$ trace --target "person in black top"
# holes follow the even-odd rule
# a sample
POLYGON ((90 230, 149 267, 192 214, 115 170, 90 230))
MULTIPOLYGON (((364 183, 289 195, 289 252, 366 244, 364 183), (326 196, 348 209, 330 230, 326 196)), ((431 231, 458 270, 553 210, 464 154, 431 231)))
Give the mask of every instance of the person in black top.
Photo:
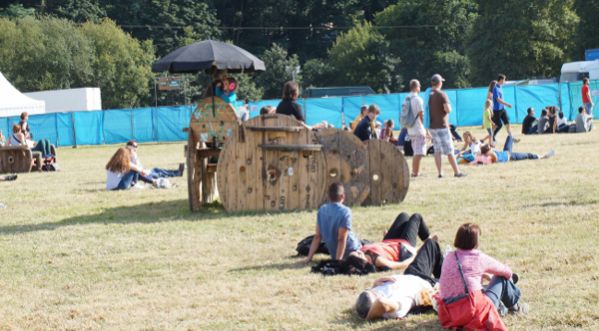
POLYGON ((369 106, 367 115, 363 118, 355 128, 354 133, 360 140, 365 141, 369 140, 372 136, 376 137, 376 133, 371 131, 371 122, 376 120, 377 113, 380 113, 379 107, 373 104, 369 106))
POLYGON ((276 109, 276 114, 281 114, 293 116, 298 120, 302 122, 305 122, 301 107, 296 101, 299 96, 299 87, 297 83, 293 81, 290 81, 284 84, 283 91, 282 100, 279 104, 276 109))
POLYGON ((524 119, 522 123, 522 134, 528 135, 529 134, 536 134, 538 129, 536 124, 535 126, 535 122, 537 122, 537 120, 535 116, 535 112, 534 108, 530 107, 527 111, 527 115, 524 119))

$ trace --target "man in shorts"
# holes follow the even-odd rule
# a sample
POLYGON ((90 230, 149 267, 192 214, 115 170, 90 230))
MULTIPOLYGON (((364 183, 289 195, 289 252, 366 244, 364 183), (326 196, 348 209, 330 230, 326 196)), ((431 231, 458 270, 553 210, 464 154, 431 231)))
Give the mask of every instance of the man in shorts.
POLYGON ((506 75, 500 74, 498 77, 496 86, 493 90, 493 117, 492 119, 496 127, 493 136, 494 141, 496 136, 505 123, 509 136, 513 135, 512 134, 508 116, 505 107, 511 108, 513 106, 503 100, 503 92, 502 87, 506 80, 506 75))
POLYGON ((434 149, 435 162, 438 172, 438 177, 442 179, 443 175, 441 155, 446 155, 451 166, 454 172, 454 177, 465 177, 464 173, 460 172, 454 154, 454 145, 451 137, 448 118, 451 111, 451 105, 446 93, 441 90, 444 80, 441 75, 436 74, 431 77, 432 89, 429 98, 430 124, 429 129, 432 138, 434 149))
POLYGON ((424 127, 423 122, 424 112, 423 99, 418 95, 421 89, 421 85, 419 81, 415 79, 410 81, 410 93, 405 102, 410 102, 411 110, 416 116, 416 120, 412 127, 407 128, 408 135, 410 139, 413 151, 412 166, 412 177, 418 177, 420 174, 420 165, 422 157, 426 154, 427 149, 426 142, 426 130, 424 127))

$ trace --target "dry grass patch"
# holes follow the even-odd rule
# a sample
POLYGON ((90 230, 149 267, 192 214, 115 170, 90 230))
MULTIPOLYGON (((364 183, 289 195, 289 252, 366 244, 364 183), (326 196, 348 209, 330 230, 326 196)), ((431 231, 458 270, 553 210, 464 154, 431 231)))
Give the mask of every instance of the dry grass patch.
MULTIPOLYGON (((410 316, 406 321, 361 322, 350 310, 356 295, 379 275, 364 277, 324 277, 313 274, 293 256, 296 242, 313 231, 316 211, 267 214, 246 213, 228 214, 214 206, 194 215, 188 212, 186 178, 175 178, 176 188, 169 190, 150 189, 122 192, 104 192, 104 164, 115 150, 114 146, 59 150, 62 172, 20 175, 17 182, 0 183, 0 201, 9 206, 0 212, 0 328, 30 329, 259 330, 391 329, 440 330, 435 315, 410 316)), ((586 135, 529 136, 514 147, 518 151, 544 152, 553 147, 559 152, 554 159, 464 168, 469 177, 437 179, 432 158, 425 158, 423 166, 425 176, 410 183, 410 190, 404 204, 380 207, 353 208, 355 231, 363 238, 377 240, 400 211, 421 212, 434 232, 441 234, 442 248, 451 243, 457 226, 466 221, 479 222, 483 228, 482 250, 510 264, 520 275, 525 300, 531 303, 531 313, 524 317, 507 317, 506 324, 513 330, 555 330, 574 329, 595 330, 599 328, 599 295, 595 285, 599 279, 598 212, 599 202, 598 131, 586 135)), ((183 159, 182 144, 141 145, 139 152, 145 165, 175 168, 183 159)))

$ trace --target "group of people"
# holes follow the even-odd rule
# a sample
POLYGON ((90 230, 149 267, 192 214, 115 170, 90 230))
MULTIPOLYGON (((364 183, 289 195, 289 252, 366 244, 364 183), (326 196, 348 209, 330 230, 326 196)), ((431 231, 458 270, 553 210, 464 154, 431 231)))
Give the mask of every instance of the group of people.
POLYGON ((12 134, 6 139, 0 129, 0 146, 26 146, 34 152, 40 152, 46 163, 52 162, 56 162, 56 155, 55 148, 48 139, 40 139, 36 142, 33 138, 28 121, 30 115, 26 112, 20 113, 20 121, 12 125, 12 134))
POLYGON ((535 134, 573 133, 583 133, 590 132, 594 127, 593 118, 592 114, 587 113, 584 106, 578 107, 578 114, 574 122, 570 123, 567 120, 564 116, 564 113, 554 106, 548 106, 541 111, 541 116, 538 118, 535 117, 535 110, 531 107, 527 109, 527 115, 522 124, 522 134, 528 135, 535 134))
POLYGON ((137 152, 138 145, 136 141, 130 139, 124 147, 120 147, 113 155, 105 166, 106 172, 106 190, 127 190, 133 188, 144 188, 144 183, 150 184, 157 188, 170 188, 172 184, 165 178, 182 176, 185 166, 182 162, 177 170, 168 170, 160 168, 145 169, 139 159, 137 152))
POLYGON ((330 202, 320 207, 317 214, 316 230, 305 262, 312 260, 321 242, 325 244, 331 258, 341 263, 348 274, 367 274, 371 272, 392 270, 403 271, 403 274, 377 279, 372 287, 360 293, 355 304, 355 310, 359 316, 368 320, 383 318, 403 318, 414 309, 432 307, 438 312, 442 326, 448 328, 484 329, 505 330, 501 317, 509 313, 527 313, 528 305, 520 302, 521 291, 517 286, 518 276, 507 266, 478 250, 481 230, 477 224, 465 223, 459 227, 454 240, 454 250, 442 252, 437 235, 431 234, 423 217, 418 214, 409 215, 405 213, 399 214, 380 242, 362 244, 352 229, 352 214, 350 209, 344 205, 345 194, 343 184, 333 183, 328 190, 330 202), (423 244, 416 249, 419 238, 423 244))

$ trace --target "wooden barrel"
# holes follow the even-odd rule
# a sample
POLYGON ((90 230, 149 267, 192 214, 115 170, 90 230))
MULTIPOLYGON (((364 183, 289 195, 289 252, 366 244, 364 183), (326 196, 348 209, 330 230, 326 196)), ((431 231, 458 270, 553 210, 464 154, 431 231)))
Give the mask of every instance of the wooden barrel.
MULTIPOLYGON (((342 183, 345 189, 346 196, 345 205, 361 205, 366 199, 370 191, 369 178, 369 163, 368 152, 362 141, 351 132, 338 129, 331 129, 317 130, 316 135, 323 146, 326 162, 326 180, 325 191, 331 183, 338 182, 342 183)), ((321 202, 329 201, 326 191, 321 202)))
POLYGON ((320 204, 325 191, 325 157, 314 133, 293 117, 275 114, 257 117, 245 122, 225 145, 220 156, 217 169, 217 185, 220 199, 227 211, 264 211, 308 209, 317 208, 320 204))
POLYGON ((30 172, 32 167, 32 153, 30 149, 25 146, 7 146, 5 147, 0 147, 0 173, 21 173, 30 172))
POLYGON ((404 200, 409 188, 409 172, 408 165, 404 156, 392 143, 380 140, 369 140, 367 146, 369 161, 369 171, 370 175, 369 179, 370 191, 366 204, 373 205, 379 205, 393 203, 399 203, 404 200))

